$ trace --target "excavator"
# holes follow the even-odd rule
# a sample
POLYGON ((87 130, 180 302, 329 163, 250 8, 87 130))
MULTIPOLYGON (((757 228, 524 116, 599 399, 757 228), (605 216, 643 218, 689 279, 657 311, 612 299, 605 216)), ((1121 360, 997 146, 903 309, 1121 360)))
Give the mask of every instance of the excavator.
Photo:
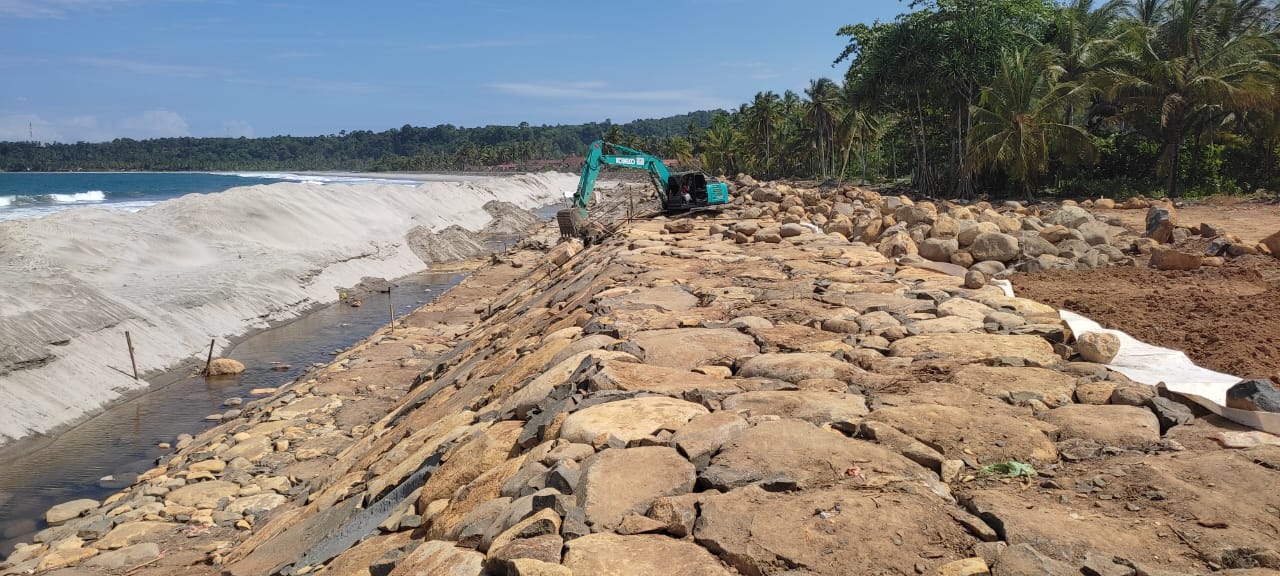
POLYGON ((727 183, 710 178, 704 173, 699 171, 671 173, 661 159, 627 147, 598 140, 592 143, 582 168, 581 177, 570 208, 557 212, 557 220, 562 237, 582 238, 587 245, 597 235, 591 232, 587 211, 600 170, 605 165, 644 170, 649 174, 664 212, 678 212, 723 205, 729 203, 729 189, 727 183))

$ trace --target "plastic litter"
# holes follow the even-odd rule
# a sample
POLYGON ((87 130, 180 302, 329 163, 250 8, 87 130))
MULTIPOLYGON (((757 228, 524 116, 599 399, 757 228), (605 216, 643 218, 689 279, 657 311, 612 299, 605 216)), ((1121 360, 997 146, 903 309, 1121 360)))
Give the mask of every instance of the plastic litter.
POLYGON ((1009 478, 1014 478, 1025 477, 1029 478, 1037 476, 1037 472, 1031 465, 1016 461, 1007 461, 984 466, 980 470, 981 476, 997 476, 1009 478))

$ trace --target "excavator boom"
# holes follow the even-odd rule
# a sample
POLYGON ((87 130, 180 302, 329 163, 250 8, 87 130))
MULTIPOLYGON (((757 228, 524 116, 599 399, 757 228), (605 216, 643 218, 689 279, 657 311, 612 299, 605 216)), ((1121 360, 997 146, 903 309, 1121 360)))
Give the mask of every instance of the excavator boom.
POLYGON ((563 237, 584 237, 588 219, 587 208, 592 198, 595 184, 602 166, 607 165, 643 170, 648 173, 664 211, 672 212, 728 204, 729 192, 727 183, 711 179, 702 172, 671 173, 660 158, 624 146, 597 141, 592 143, 583 164, 580 180, 570 209, 558 212, 557 218, 563 237), (604 154, 607 145, 613 154, 604 154))

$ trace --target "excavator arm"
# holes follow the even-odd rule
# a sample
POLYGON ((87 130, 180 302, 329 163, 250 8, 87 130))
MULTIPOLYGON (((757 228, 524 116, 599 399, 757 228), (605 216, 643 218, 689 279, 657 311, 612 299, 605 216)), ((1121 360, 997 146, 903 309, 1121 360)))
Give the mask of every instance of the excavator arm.
POLYGON ((677 211, 728 203, 728 187, 726 183, 710 180, 702 172, 671 173, 661 159, 627 147, 598 140, 592 143, 583 164, 579 183, 570 208, 557 213, 557 219, 562 235, 566 237, 589 237, 587 230, 589 224, 587 209, 592 199, 594 188, 602 166, 607 165, 643 170, 648 172, 664 211, 677 211), (611 153, 605 154, 606 145, 611 153))

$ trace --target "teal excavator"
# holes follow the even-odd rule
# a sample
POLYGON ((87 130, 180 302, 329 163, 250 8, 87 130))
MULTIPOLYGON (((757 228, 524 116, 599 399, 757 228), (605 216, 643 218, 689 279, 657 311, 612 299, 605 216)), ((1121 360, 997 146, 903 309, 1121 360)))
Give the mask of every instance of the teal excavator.
POLYGON ((671 173, 661 159, 627 147, 596 140, 591 146, 582 168, 581 177, 570 208, 557 212, 557 220, 562 236, 582 238, 589 243, 591 237, 587 209, 592 197, 595 184, 602 166, 607 165, 643 170, 647 172, 656 190, 663 212, 678 212, 727 204, 729 200, 729 189, 726 183, 708 177, 705 173, 696 171, 671 173))

